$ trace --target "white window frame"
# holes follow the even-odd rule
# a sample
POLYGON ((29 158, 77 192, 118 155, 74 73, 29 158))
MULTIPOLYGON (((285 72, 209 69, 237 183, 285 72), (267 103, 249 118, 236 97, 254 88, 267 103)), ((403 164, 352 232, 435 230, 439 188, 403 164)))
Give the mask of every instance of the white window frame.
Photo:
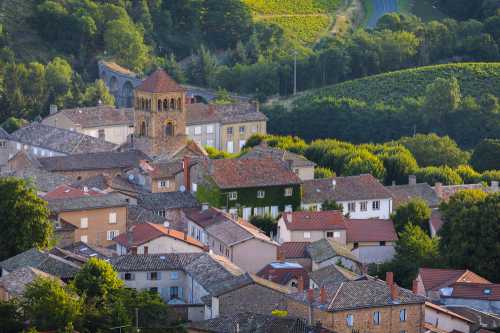
POLYGON ((238 196, 238 192, 236 191, 231 191, 233 192, 228 192, 228 197, 230 201, 234 201, 237 200, 238 196))
POLYGON ((353 327, 354 325, 354 318, 353 314, 348 314, 346 317, 346 325, 349 327, 353 327))
POLYGON ((119 230, 108 230, 107 233, 107 240, 110 241, 112 240, 119 235, 119 230))
POLYGON ((80 220, 80 228, 83 229, 87 229, 88 227, 88 217, 81 217, 80 220))
POLYGON ((289 204, 290 205, 285 205, 284 210, 286 212, 292 212, 293 210, 293 206, 289 204))
POLYGON ((246 142, 246 140, 239 140, 239 146, 240 150, 245 146, 246 142))
POLYGON ((207 141, 206 145, 210 147, 215 147, 215 143, 213 139, 208 139, 207 137, 206 143, 207 141))
POLYGON ((265 191, 263 190, 258 190, 257 193, 257 197, 258 199, 262 199, 265 198, 265 191))
POLYGON ((304 239, 310 239, 311 237, 311 233, 309 232, 304 232, 303 235, 304 239))
POLYGON ((400 312, 400 320, 401 322, 405 322, 407 319, 407 313, 406 309, 401 309, 400 312))
POLYGON ((333 234, 333 238, 340 238, 341 236, 341 232, 339 231, 334 231, 333 234))
POLYGON ((158 187, 161 188, 169 188, 170 186, 170 181, 168 180, 162 180, 158 181, 158 187))
POLYGON ((116 224, 117 222, 117 213, 115 212, 110 212, 109 215, 109 224, 116 224))
POLYGON ((194 134, 197 135, 201 135, 202 133, 202 127, 200 126, 195 126, 194 129, 194 134))
POLYGON ((380 200, 376 200, 372 202, 372 210, 376 211, 380 210, 380 200))
POLYGON ((81 235, 80 237, 80 241, 84 243, 88 243, 88 236, 86 235, 81 235))
POLYGON ((356 202, 348 202, 348 212, 356 212, 356 202))
POLYGON ((197 192, 197 183, 192 183, 191 186, 191 191, 193 192, 197 192))
POLYGON ((207 124, 206 129, 207 134, 213 134, 214 132, 214 125, 208 125, 207 124))
POLYGON ((284 196, 287 197, 291 197, 293 194, 293 188, 291 187, 287 187, 289 188, 285 188, 285 191, 284 196))
POLYGON ((233 141, 227 141, 227 152, 230 153, 234 153, 234 145, 233 141))
POLYGON ((368 201, 363 201, 361 202, 360 203, 360 211, 362 212, 366 212, 368 209, 368 201))
POLYGON ((373 324, 378 326, 379 325, 381 324, 381 312, 379 311, 375 311, 373 314, 373 324))

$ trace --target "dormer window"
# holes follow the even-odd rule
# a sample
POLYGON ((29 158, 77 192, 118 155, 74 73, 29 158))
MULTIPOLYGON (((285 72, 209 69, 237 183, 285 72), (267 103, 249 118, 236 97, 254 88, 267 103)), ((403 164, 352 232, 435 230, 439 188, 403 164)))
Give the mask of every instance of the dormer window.
POLYGON ((485 288, 483 291, 484 294, 487 295, 491 295, 492 291, 490 288, 485 288))

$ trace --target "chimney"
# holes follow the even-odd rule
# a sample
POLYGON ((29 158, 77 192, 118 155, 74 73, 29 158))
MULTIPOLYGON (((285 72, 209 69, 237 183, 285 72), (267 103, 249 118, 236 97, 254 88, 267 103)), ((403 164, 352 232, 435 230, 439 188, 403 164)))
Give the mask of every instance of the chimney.
POLYGON ((441 198, 443 193, 442 192, 442 183, 440 182, 436 182, 434 186, 434 189, 438 197, 441 198))
POLYGON ((314 301, 314 289, 308 289, 307 292, 307 300, 309 304, 312 304, 314 301))
POLYGON ((393 302, 397 302, 399 298, 399 288, 397 284, 395 282, 392 286, 391 291, 391 298, 393 302))
POLYGON ((324 287, 321 287, 320 292, 320 302, 323 306, 325 303, 326 305, 327 299, 326 291, 324 287))
POLYGON ((409 179, 408 184, 411 185, 416 185, 417 183, 416 175, 409 175, 409 179))
POLYGON ((183 161, 184 181, 184 185, 186 189, 187 192, 191 192, 191 184, 190 165, 190 157, 188 156, 184 156, 183 161))
POLYGON ((283 252, 282 252, 280 248, 277 248, 277 256, 276 260, 279 262, 283 262, 285 261, 285 257, 283 252))
POLYGON ((186 242, 187 238, 187 233, 183 233, 183 238, 186 242))
POLYGON ((416 296, 418 293, 418 280, 416 279, 414 279, 412 283, 412 291, 416 296))
POLYGON ((497 193, 495 192, 499 192, 500 188, 499 187, 499 181, 491 181, 491 188, 492 192, 497 193))
POLYGON ((393 288, 392 287, 394 284, 394 276, 393 272, 386 272, 386 282, 389 288, 393 288))
POLYGON ((49 114, 52 115, 58 112, 58 109, 57 105, 53 104, 52 103, 49 107, 49 114))
POLYGON ((304 279, 302 275, 301 274, 298 278, 298 292, 300 293, 304 292, 304 279))
POLYGON ((336 179, 332 179, 332 186, 335 191, 336 188, 336 179))

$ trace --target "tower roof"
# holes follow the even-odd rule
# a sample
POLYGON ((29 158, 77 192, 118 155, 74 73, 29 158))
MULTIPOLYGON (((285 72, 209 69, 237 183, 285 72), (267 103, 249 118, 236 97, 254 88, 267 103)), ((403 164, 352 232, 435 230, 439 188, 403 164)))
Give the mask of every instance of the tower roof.
POLYGON ((159 69, 145 79, 135 90, 142 91, 152 93, 157 93, 180 92, 186 91, 162 69, 159 69))

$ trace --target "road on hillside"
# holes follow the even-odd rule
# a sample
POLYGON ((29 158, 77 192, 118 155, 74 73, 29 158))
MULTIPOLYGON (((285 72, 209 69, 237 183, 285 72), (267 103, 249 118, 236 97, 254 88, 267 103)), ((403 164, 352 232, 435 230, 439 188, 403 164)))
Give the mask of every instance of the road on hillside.
POLYGON ((397 12, 398 11, 398 7, 397 0, 371 0, 373 3, 373 12, 369 18, 368 17, 367 27, 370 28, 376 27, 375 26, 380 17, 387 13, 393 12, 397 12))

